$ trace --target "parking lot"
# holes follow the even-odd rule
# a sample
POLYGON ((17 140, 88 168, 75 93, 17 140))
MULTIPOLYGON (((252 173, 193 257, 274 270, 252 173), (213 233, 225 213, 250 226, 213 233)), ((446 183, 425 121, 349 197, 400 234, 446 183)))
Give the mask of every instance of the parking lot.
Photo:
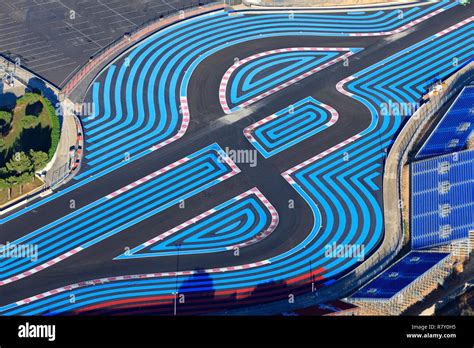
POLYGON ((134 1, 122 0, 0 0, 0 54, 13 59, 20 58, 22 65, 55 84, 61 86, 95 53, 125 33, 142 24, 152 19, 169 13, 178 11, 185 7, 196 6, 200 3, 212 2, 208 0, 138 0, 134 1))

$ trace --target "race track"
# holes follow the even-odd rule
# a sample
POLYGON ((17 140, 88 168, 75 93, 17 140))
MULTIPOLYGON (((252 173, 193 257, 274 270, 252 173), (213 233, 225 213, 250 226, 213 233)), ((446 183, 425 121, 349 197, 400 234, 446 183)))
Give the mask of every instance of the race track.
POLYGON ((397 9, 321 14, 252 14, 218 11, 182 21, 155 33, 115 60, 93 82, 84 100, 96 106, 93 114, 83 118, 85 158, 80 173, 64 188, 2 219, 0 242, 38 245, 39 253, 37 260, 13 258, 0 260, 0 315, 46 315, 80 313, 144 313, 172 314, 176 293, 186 295, 185 304, 180 304, 179 313, 194 314, 207 313, 287 299, 289 293, 297 295, 330 286, 376 252, 384 236, 382 182, 385 156, 400 129, 411 114, 394 106, 417 104, 427 88, 436 80, 444 79, 472 59, 474 23, 472 7, 463 8, 450 0, 403 9, 403 17, 397 9), (363 246, 363 256, 339 257, 327 253, 333 245, 363 246))

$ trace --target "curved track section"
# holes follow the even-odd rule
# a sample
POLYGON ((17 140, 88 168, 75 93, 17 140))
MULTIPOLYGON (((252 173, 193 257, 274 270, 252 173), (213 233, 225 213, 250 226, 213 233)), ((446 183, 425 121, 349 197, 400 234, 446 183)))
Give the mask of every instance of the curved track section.
POLYGON ((79 181, 23 209, 1 219, 1 223, 10 221, 25 213, 81 187, 181 138, 186 132, 190 121, 187 86, 193 71, 206 58, 233 45, 271 37, 304 36, 374 36, 387 35, 404 30, 456 6, 456 2, 445 0, 425 6, 405 9, 401 18, 398 10, 384 10, 362 13, 312 14, 296 14, 292 16, 284 14, 247 15, 243 12, 229 13, 223 11, 192 18, 164 29, 151 36, 120 57, 95 80, 87 98, 93 105, 94 113, 83 119, 85 134, 84 158, 80 173, 74 177, 79 181))
POLYGON ((273 232, 278 224, 278 214, 276 210, 256 187, 246 192, 162 234, 130 250, 115 259, 120 259, 193 254, 220 252, 230 250, 234 250, 251 245, 265 238, 273 232))
MULTIPOLYGON (((459 67, 452 64, 455 58, 462 64, 470 60, 472 55, 473 44, 465 45, 466 39, 472 35, 473 26, 472 18, 462 23, 425 40, 399 53, 340 82, 337 87, 339 91, 363 103, 370 110, 372 117, 371 125, 364 131, 287 171, 282 176, 300 193, 311 206, 315 214, 315 225, 311 235, 319 235, 313 250, 314 266, 329 269, 337 269, 337 265, 345 264, 344 269, 357 264, 360 260, 356 257, 332 260, 325 257, 323 247, 327 245, 349 245, 364 246, 365 252, 369 252, 381 241, 383 234, 383 221, 382 208, 375 194, 379 187, 374 181, 382 172, 385 154, 404 118, 412 114, 403 115, 398 111, 403 108, 396 108, 393 113, 386 114, 382 111, 389 100, 400 106, 416 104, 431 81, 425 78, 430 72, 442 80, 459 67), (343 87, 347 81, 352 81, 346 87, 352 92, 346 92, 343 87)), ((325 277, 336 275, 336 272, 324 272, 325 277)))
POLYGON ((320 14, 303 14, 290 17, 284 14, 252 15, 239 15, 229 16, 225 11, 195 18, 162 30, 144 41, 103 72, 101 77, 94 83, 91 92, 95 113, 83 120, 85 131, 85 165, 75 179, 80 179, 105 171, 110 171, 169 143, 176 140, 184 134, 187 126, 183 119, 187 114, 187 85, 194 68, 206 57, 226 47, 240 43, 273 36, 326 35, 340 36, 342 29, 346 33, 381 33, 422 18, 428 14, 433 15, 454 5, 447 2, 440 2, 427 7, 407 9, 403 19, 399 19, 397 11, 378 11, 374 13, 351 15, 343 13, 334 15, 320 14))
POLYGON ((253 146, 266 158, 268 158, 277 153, 281 152, 307 138, 325 130, 337 122, 339 116, 336 110, 328 105, 320 102, 311 97, 308 97, 272 115, 271 115, 244 129, 244 134, 253 146))
POLYGON ((306 47, 298 47, 294 48, 283 48, 260 53, 235 62, 225 73, 220 85, 219 94, 220 103, 225 113, 230 113, 254 103, 326 68, 342 60, 347 60, 352 54, 357 53, 360 49, 306 47))
POLYGON ((11 243, 17 245, 36 245, 41 252, 40 256, 36 259, 18 258, 12 258, 0 261, 1 278, 0 286, 29 276, 53 265, 103 240, 128 228, 149 217, 238 173, 239 169, 225 154, 218 145, 214 144, 122 188, 40 229, 30 233, 11 243))
MULTIPOLYGON (((17 301, 0 308, 0 313, 7 315, 42 314, 53 314, 90 311, 146 301, 150 303, 173 302, 173 293, 199 294, 212 291, 214 298, 241 298, 241 305, 273 300, 278 293, 288 294, 288 286, 295 294, 302 290, 301 286, 311 283, 323 286, 336 281, 364 260, 362 256, 342 257, 327 252, 327 247, 345 245, 364 246, 363 257, 373 253, 383 236, 383 220, 381 202, 381 178, 384 156, 405 116, 398 114, 382 115, 382 103, 389 100, 402 103, 416 102, 430 81, 425 78, 431 72, 441 79, 456 69, 452 64, 454 57, 461 64, 468 60, 473 47, 465 44, 466 38, 473 29, 472 18, 459 25, 444 31, 390 57, 340 82, 337 87, 339 91, 364 104, 370 112, 372 119, 368 128, 283 173, 284 177, 307 202, 314 214, 314 225, 302 242, 289 249, 269 258, 212 268, 139 274, 104 278, 72 284, 17 301)), ((350 31, 362 27, 375 34, 379 30, 393 30, 399 19, 390 20, 395 13, 379 12, 361 15, 301 15, 305 20, 295 24, 300 16, 283 20, 283 15, 243 16, 230 17, 221 13, 210 17, 193 19, 182 24, 183 28, 199 23, 205 28, 213 24, 217 33, 222 28, 228 41, 219 43, 218 35, 213 36, 209 46, 203 49, 202 57, 195 57, 195 63, 229 45, 259 38, 263 35, 322 35, 315 28, 336 34, 335 19, 339 32, 341 25, 350 31), (251 34, 244 31, 249 25, 254 30, 251 34), (232 29, 226 26, 229 22, 236 25, 232 29), (358 17, 366 17, 363 25, 358 17), (316 26, 311 20, 320 21, 316 26)), ((176 182, 175 176, 164 181, 162 185, 171 186, 175 201, 185 198, 190 190, 201 190, 237 173, 238 169, 227 161, 219 161, 224 156, 217 147, 203 149, 186 163, 177 163, 175 169, 206 156, 202 151, 207 152, 207 161, 194 174, 199 176, 185 184, 181 183, 187 175, 176 182), (205 177, 213 182, 199 183, 201 172, 206 170, 216 174, 212 179, 207 172, 205 177)), ((145 184, 131 185, 106 197, 108 202, 116 202, 129 194, 133 196, 127 202, 147 200, 138 194, 145 184)), ((202 313, 212 309, 215 303, 204 297, 196 298, 189 310, 195 313, 202 313)), ((428 8, 408 10, 414 18, 405 17, 407 23, 447 4, 442 2, 428 8)), ((150 186, 147 195, 161 195, 150 186)), ((199 29, 194 27, 192 38, 199 37, 199 29)), ((146 218, 147 214, 140 210, 148 207, 132 208, 142 213, 141 217, 146 218)), ((146 138, 136 138, 145 146, 149 146, 146 138)), ((151 44, 157 36, 153 36, 144 43, 151 44)), ((114 70, 106 73, 102 78, 115 74, 114 70)), ((141 147, 135 144, 134 149, 139 153, 141 147)), ((200 50, 195 46, 191 56, 200 50)), ((170 83, 179 80, 179 73, 170 83)), ((200 41, 198 47, 204 46, 206 42, 200 41)), ((170 92, 175 87, 167 83, 170 92)), ((169 92, 176 97, 185 95, 169 92)), ((159 204, 160 197, 152 197, 159 204)), ((167 30, 179 30, 173 26, 167 30)), ((186 74, 192 74, 191 67, 186 74)), ((111 82, 118 79, 109 77, 111 82)), ((14 267, 13 272, 21 270, 14 267)))

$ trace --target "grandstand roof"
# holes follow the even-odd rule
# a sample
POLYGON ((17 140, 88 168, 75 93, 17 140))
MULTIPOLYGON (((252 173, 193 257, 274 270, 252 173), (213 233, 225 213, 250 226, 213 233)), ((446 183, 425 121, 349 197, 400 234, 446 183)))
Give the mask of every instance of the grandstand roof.
POLYGON ((418 249, 432 247, 449 243, 457 239, 467 238, 470 230, 474 230, 474 150, 468 150, 441 156, 412 163, 411 180, 411 221, 412 249, 418 249))
POLYGON ((469 136, 474 129, 474 86, 470 85, 463 88, 456 99, 448 110, 432 133, 415 156, 416 160, 449 153, 463 149, 469 136))
POLYGON ((449 253, 426 252, 412 251, 390 267, 374 279, 361 288, 349 298, 353 300, 388 300, 397 294, 411 284, 418 278, 424 274, 448 256, 449 253))

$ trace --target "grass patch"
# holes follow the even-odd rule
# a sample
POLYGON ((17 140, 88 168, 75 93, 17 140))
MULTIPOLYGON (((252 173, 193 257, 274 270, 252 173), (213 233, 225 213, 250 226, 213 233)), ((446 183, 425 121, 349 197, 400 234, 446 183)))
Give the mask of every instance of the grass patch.
POLYGON ((49 159, 53 157, 59 142, 60 128, 59 121, 51 102, 38 94, 28 93, 18 99, 15 107, 12 111, 12 119, 8 133, 3 135, 4 147, 0 154, 0 166, 4 166, 10 159, 14 153, 21 151, 27 152, 31 149, 35 151, 42 151, 48 153, 49 159), (38 123, 32 127, 27 127, 25 120, 28 116, 37 117, 38 123))
POLYGON ((18 99, 14 108, 0 115, 0 131, 1 135, 0 148, 0 205, 6 203, 9 194, 14 199, 42 185, 44 183, 35 177, 34 173, 40 171, 53 157, 59 144, 60 134, 60 123, 55 109, 49 100, 37 93, 27 93, 18 99))
POLYGON ((48 152, 49 158, 51 160, 55 153, 59 143, 60 137, 60 127, 59 118, 57 117, 55 109, 49 100, 43 99, 43 104, 49 117, 51 130, 51 139, 50 148, 48 152))

